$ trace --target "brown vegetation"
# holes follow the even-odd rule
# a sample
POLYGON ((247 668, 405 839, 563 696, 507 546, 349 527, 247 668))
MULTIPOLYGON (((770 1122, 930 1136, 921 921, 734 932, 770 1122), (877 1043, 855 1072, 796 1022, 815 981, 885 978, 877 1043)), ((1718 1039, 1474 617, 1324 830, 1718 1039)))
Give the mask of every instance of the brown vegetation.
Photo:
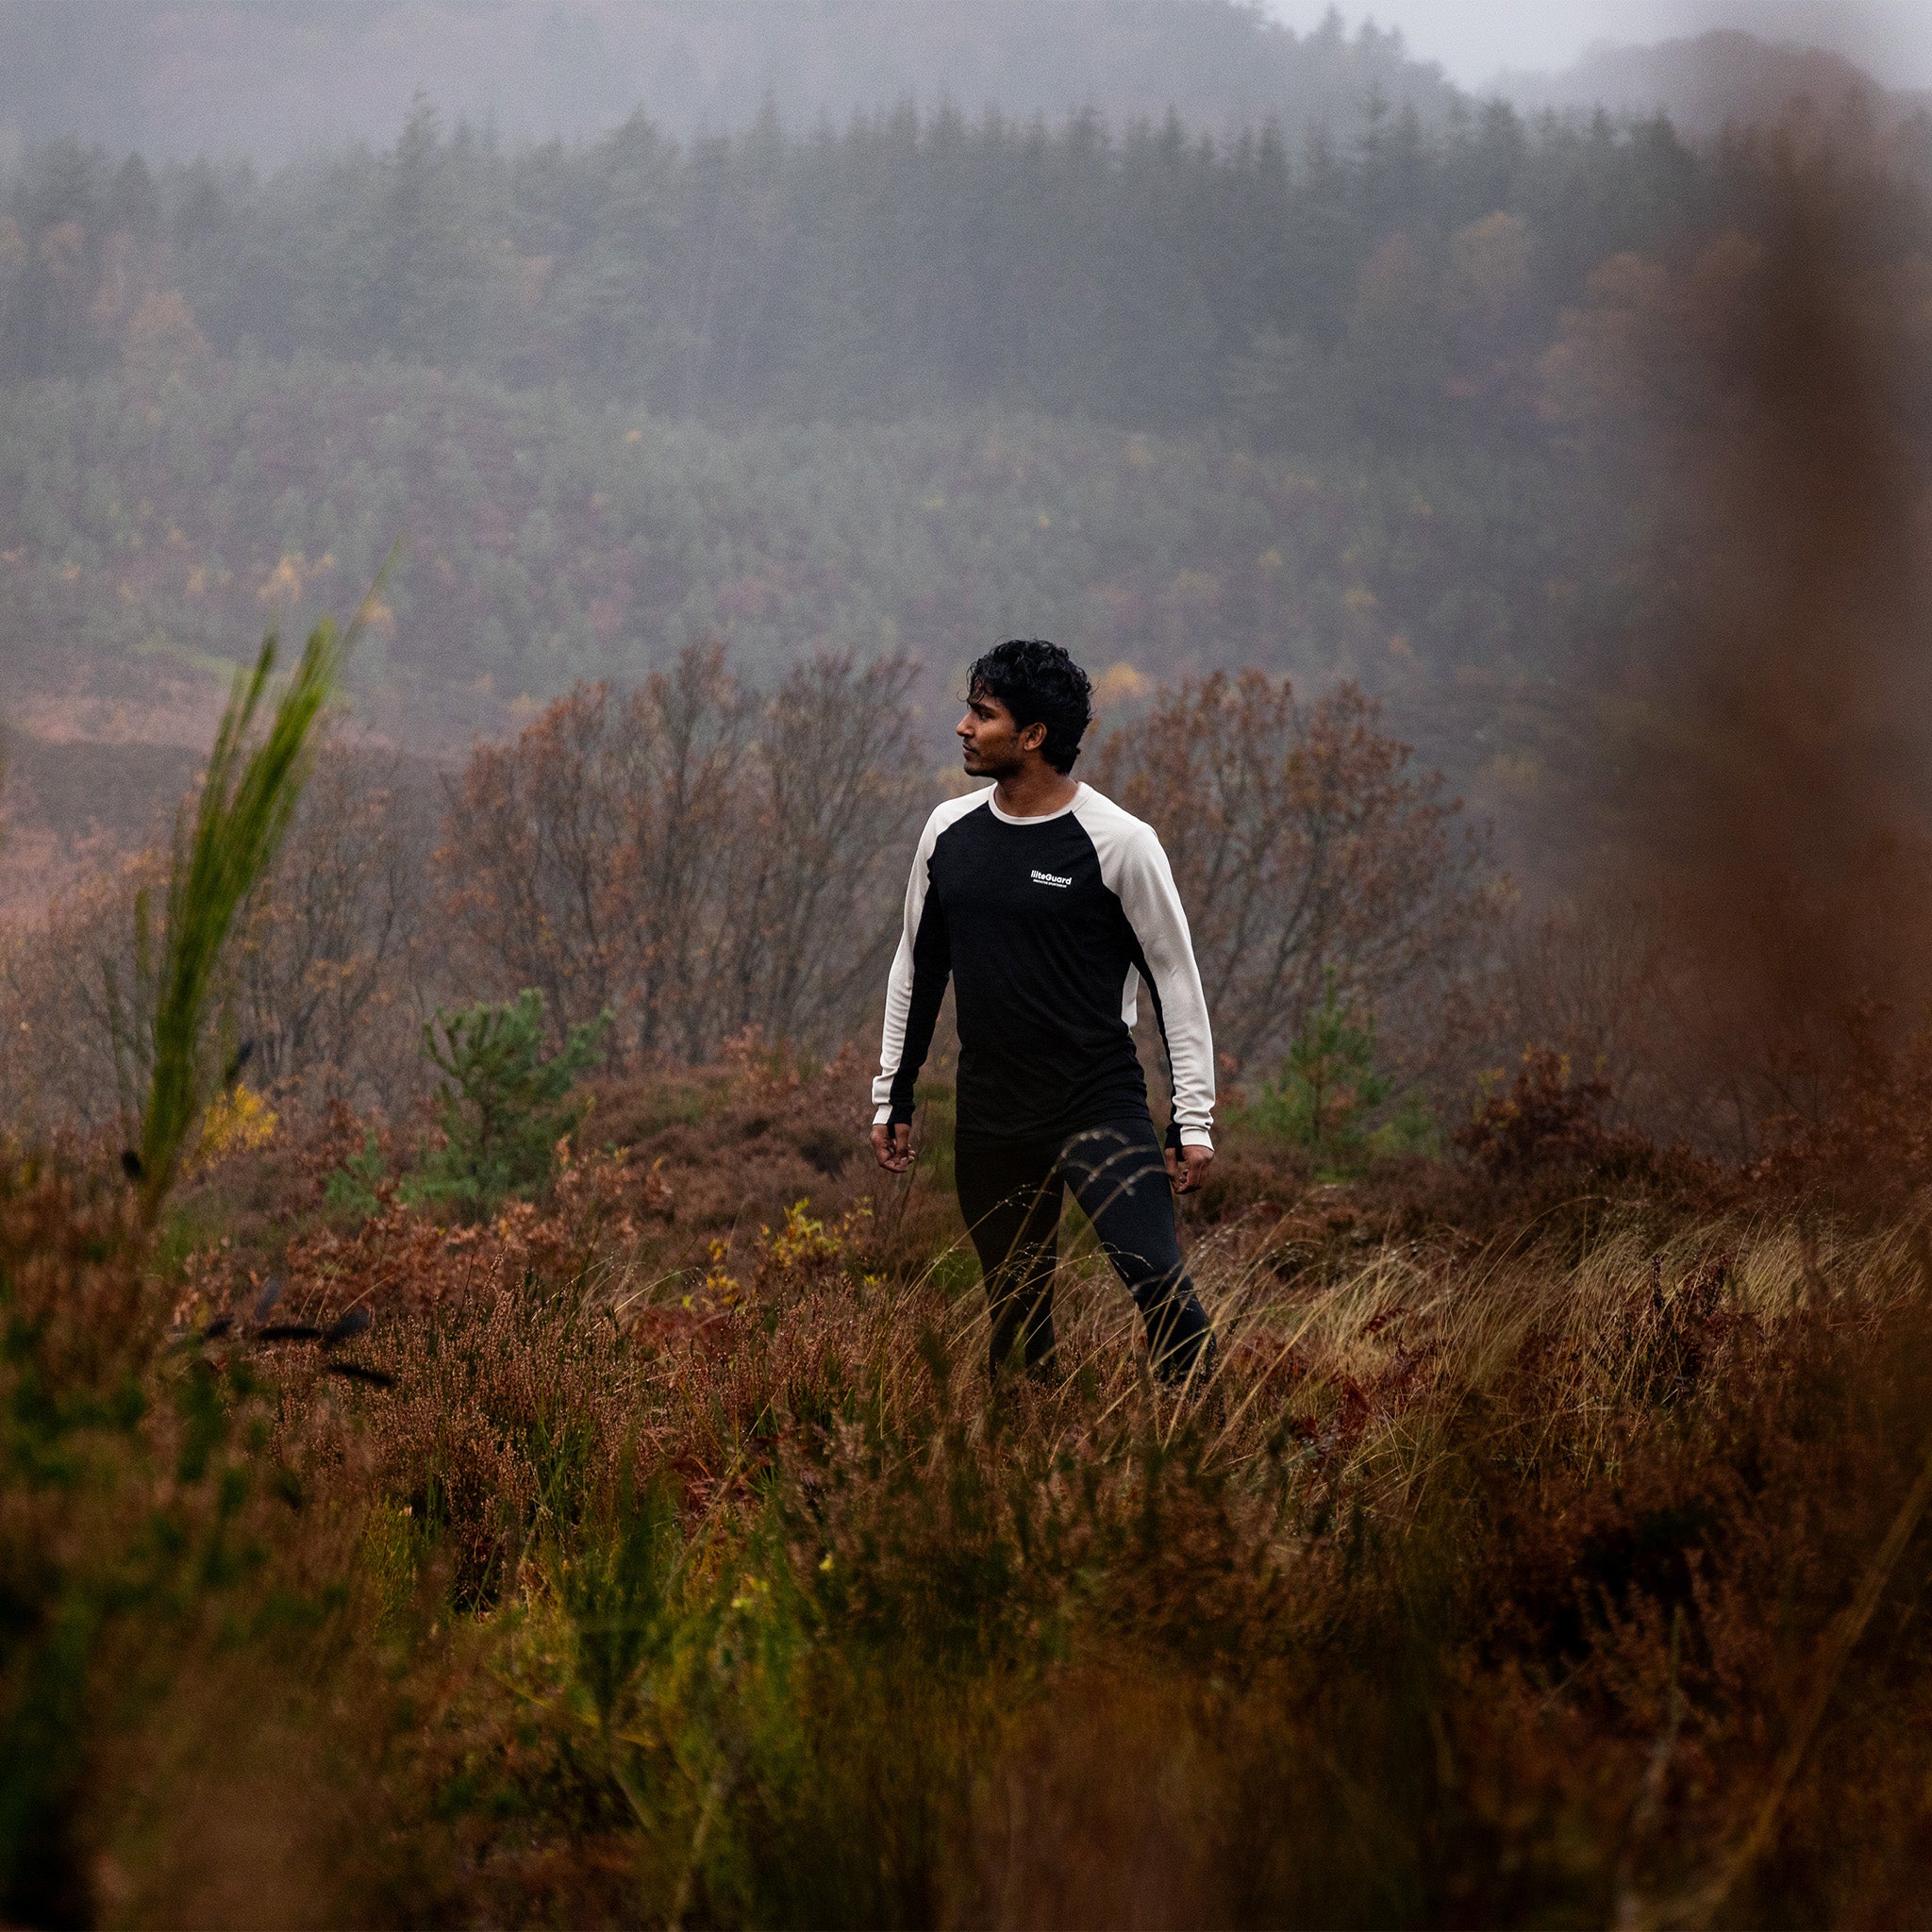
MULTIPOLYGON (((608 1011, 611 1066, 704 1065, 741 1035, 824 1054, 872 1032, 897 923, 907 846, 931 786, 912 756, 911 668, 898 659, 811 658, 767 694, 740 682, 716 646, 700 646, 627 695, 582 685, 546 708, 510 743, 478 743, 438 806, 415 770, 390 755, 338 746, 321 764, 276 875, 253 901, 232 962, 224 1020, 252 1086, 316 1107, 340 1096, 402 1122, 424 1094, 428 1070, 413 1048, 422 1018, 441 1003, 539 989, 557 1035, 608 1011)), ((1443 1094, 1466 1077, 1480 1032, 1443 1024, 1452 998, 1474 1012, 1497 905, 1480 845, 1435 774, 1411 774, 1409 751, 1381 729, 1375 705, 1349 686, 1304 705, 1288 683, 1251 674, 1158 694, 1151 714, 1101 741, 1092 777, 1163 831, 1189 907, 1228 1067, 1267 1076, 1334 974, 1350 1000, 1382 1012, 1391 1053, 1407 1074, 1433 1065, 1443 1094)), ((115 1046, 140 1036, 139 894, 158 877, 150 855, 60 897, 43 926, 14 935, 0 958, 0 1026, 18 1047, 0 1063, 0 1085, 23 1123, 95 1131, 128 1115, 127 1068, 115 1046)))
POLYGON ((1098 1258, 1076 1242, 1060 1280, 1072 1372, 1060 1391, 989 1407, 979 1380, 982 1315, 942 1188, 904 1197, 856 1163, 791 1200, 851 1073, 794 1081, 768 1064, 606 1093, 628 1145, 568 1164, 552 1201, 455 1233, 393 1205, 364 1224, 329 1218, 316 1184, 354 1134, 212 1170, 186 1211, 267 1191, 164 1302, 142 1280, 115 1193, 44 1163, 9 1177, 0 1269, 23 1323, 7 1373, 58 1394, 12 1443, 88 1472, 84 1489, 17 1460, 5 1503, 12 1586, 95 1619, 71 1661, 41 1640, 10 1654, 8 1709, 75 1713, 35 1799, 58 1824, 17 1871, 12 1909, 225 1923, 495 1919, 1069 1923, 1133 1913, 1148 1924, 1389 1921, 1868 1922, 1909 1915, 1924 1879, 1923 1543, 1887 1540, 1925 1455, 1927 1291, 1911 1225, 1804 1227, 1779 1215, 1784 1183, 1680 1196, 1607 1174, 1573 1144, 1543 1211, 1472 1179, 1415 1216, 1413 1186, 1316 1184, 1251 1149, 1274 1202, 1196 1210, 1192 1263, 1224 1341, 1217 1406, 1158 1406, 1138 1369, 1132 1314, 1098 1258))
MULTIPOLYGON (((408 1103, 422 991, 434 983, 422 956, 434 806, 413 776, 389 756, 333 745, 306 796, 278 869, 249 906, 227 966, 224 1023, 234 1052, 247 1045, 246 1072, 257 1088, 307 1089, 320 1101, 339 1093, 408 1103)), ((55 898, 44 921, 0 935, 0 1006, 8 1051, 0 1060, 0 1088, 19 1129, 93 1132, 113 1124, 125 1140, 142 1069, 138 1060, 147 1002, 138 902, 155 896, 166 873, 162 852, 151 847, 125 858, 55 898)))

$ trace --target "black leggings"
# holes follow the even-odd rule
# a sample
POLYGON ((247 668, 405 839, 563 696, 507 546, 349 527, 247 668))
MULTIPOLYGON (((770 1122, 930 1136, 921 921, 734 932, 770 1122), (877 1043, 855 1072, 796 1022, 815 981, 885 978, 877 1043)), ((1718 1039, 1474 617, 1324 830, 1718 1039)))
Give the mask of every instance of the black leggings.
POLYGON ((1184 1266, 1177 1241, 1171 1186, 1152 1121, 1107 1124, 1062 1140, 1012 1141, 960 1136, 956 1142, 956 1177, 960 1206, 982 1264, 991 1318, 991 1361, 995 1376, 1019 1341, 1029 1372, 1051 1374, 1055 1342, 1051 1301, 1063 1189, 1069 1185, 1146 1322, 1152 1363, 1164 1380, 1185 1381, 1212 1341, 1208 1324, 1184 1266))

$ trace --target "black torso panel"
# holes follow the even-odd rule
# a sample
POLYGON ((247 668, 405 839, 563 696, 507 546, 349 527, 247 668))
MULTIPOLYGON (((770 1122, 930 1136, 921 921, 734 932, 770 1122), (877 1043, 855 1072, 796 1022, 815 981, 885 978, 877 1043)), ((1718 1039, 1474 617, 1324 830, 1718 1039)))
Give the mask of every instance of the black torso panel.
POLYGON ((960 1041, 958 1116, 961 1133, 1004 1138, 1044 1136, 1146 1112, 1145 1078, 1121 1008, 1128 974, 1140 963, 1138 944, 1120 901, 1103 882, 1100 858, 1077 814, 1069 811, 1033 825, 1004 821, 981 805, 941 832, 932 851, 924 918, 942 920, 954 983, 960 1041))

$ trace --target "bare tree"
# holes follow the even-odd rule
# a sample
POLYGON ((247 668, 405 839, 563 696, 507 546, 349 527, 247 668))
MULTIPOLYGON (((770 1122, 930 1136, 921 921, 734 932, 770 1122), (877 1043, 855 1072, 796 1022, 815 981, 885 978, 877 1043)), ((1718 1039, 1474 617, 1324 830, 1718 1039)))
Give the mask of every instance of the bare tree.
POLYGON ((478 744, 450 796, 437 864, 446 907, 508 991, 533 986, 544 992, 552 1023, 563 1029, 609 1007, 628 974, 633 933, 626 900, 627 824, 623 805, 622 730, 607 686, 580 686, 555 703, 510 745, 478 744))
MULTIPOLYGON (((225 1056, 248 1048, 242 1075, 257 1086, 286 1091, 297 1083, 392 1105, 415 1070, 416 975, 422 942, 431 813, 425 787, 412 783, 400 759, 331 746, 319 760, 275 872, 248 902, 214 995, 225 1056)), ((57 901, 42 927, 11 935, 0 954, 0 1100, 15 1122, 92 1131, 114 1124, 130 1145, 138 1139, 141 1101, 151 1069, 158 910, 168 865, 158 847, 103 873, 57 901)))
POLYGON ((331 745, 316 766, 278 870, 250 908, 235 959, 234 1024, 252 1049, 250 1065, 266 1084, 315 1078, 332 1094, 361 1087, 390 1099, 398 1053, 412 1060, 416 1001, 411 998, 423 937, 431 819, 425 790, 396 757, 331 745))
POLYGON ((625 811, 630 841, 625 862, 634 928, 638 1047, 648 1056, 678 1051, 689 1060, 704 1057, 716 990, 708 983, 717 948, 712 929, 729 907, 728 881, 741 832, 742 764, 757 726, 758 700, 727 673, 721 646, 711 643, 685 650, 669 672, 653 676, 625 701, 625 811))
POLYGON ((478 747, 453 792, 438 862, 445 902, 500 991, 541 988, 559 1028, 609 1008, 620 1017, 620 1042, 647 1056, 705 1059, 731 1034, 754 1026, 773 1041, 828 1040, 849 1027, 874 994, 898 888, 885 856, 903 842, 921 786, 906 702, 913 669, 894 658, 857 667, 851 658, 823 654, 799 666, 768 699, 734 679, 718 645, 694 646, 622 699, 601 686, 579 688, 556 703, 511 745, 478 747))
POLYGON ((1232 678, 1222 672, 1160 695, 1146 719, 1112 733, 1096 755, 1095 782, 1160 831, 1188 909, 1219 1046, 1239 1067, 1286 1049, 1333 974, 1346 997, 1374 1008, 1382 1006, 1442 967, 1485 923, 1483 844, 1458 824, 1460 802, 1446 796, 1440 774, 1411 774, 1409 748, 1379 730, 1376 701, 1347 684, 1305 707, 1287 681, 1250 669, 1232 678))
POLYGON ((732 997, 729 1026, 756 1026, 773 1039, 827 1038, 848 1026, 882 979, 901 882, 896 874, 921 785, 907 699, 915 668, 892 658, 857 668, 851 657, 822 653, 793 670, 760 714, 756 758, 745 771, 727 916, 720 927, 720 950, 732 997))
POLYGON ((143 960, 136 908, 165 880, 165 859, 158 851, 125 860, 57 899, 41 927, 10 933, 0 950, 0 1102, 13 1125, 41 1133, 63 1128, 93 1133, 115 1125, 128 1145, 138 1139, 141 1091, 147 1069, 142 1051, 149 1041, 151 959, 143 960))

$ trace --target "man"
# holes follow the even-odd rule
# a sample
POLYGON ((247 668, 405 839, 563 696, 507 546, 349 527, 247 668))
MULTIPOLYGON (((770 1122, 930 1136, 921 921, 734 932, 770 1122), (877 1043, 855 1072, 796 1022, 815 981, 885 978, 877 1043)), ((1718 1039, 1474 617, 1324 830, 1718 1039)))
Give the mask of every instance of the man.
POLYGON ((1143 1316, 1155 1371, 1171 1383, 1201 1379, 1211 1366, 1211 1332, 1179 1255, 1171 1192, 1198 1190, 1212 1161, 1213 1057, 1208 1021, 1187 924, 1166 857, 1153 829, 1070 775, 1091 715, 1090 681, 1062 647, 1041 641, 1008 641, 979 658, 971 671, 967 711, 958 726, 966 773, 993 782, 932 812, 917 848, 907 897, 904 931, 890 977, 873 1140, 879 1165, 895 1174, 908 1169, 915 1085, 951 975, 959 1039, 956 1165, 958 1193, 986 1278, 995 1376, 1017 1343, 1029 1372, 1050 1374, 1054 1349, 1051 1293, 1063 1189, 1070 1186, 1143 1316), (1138 981, 1150 990, 1171 1065, 1174 1104, 1165 1154, 1150 1119, 1143 1074, 1133 1040, 1138 981))

